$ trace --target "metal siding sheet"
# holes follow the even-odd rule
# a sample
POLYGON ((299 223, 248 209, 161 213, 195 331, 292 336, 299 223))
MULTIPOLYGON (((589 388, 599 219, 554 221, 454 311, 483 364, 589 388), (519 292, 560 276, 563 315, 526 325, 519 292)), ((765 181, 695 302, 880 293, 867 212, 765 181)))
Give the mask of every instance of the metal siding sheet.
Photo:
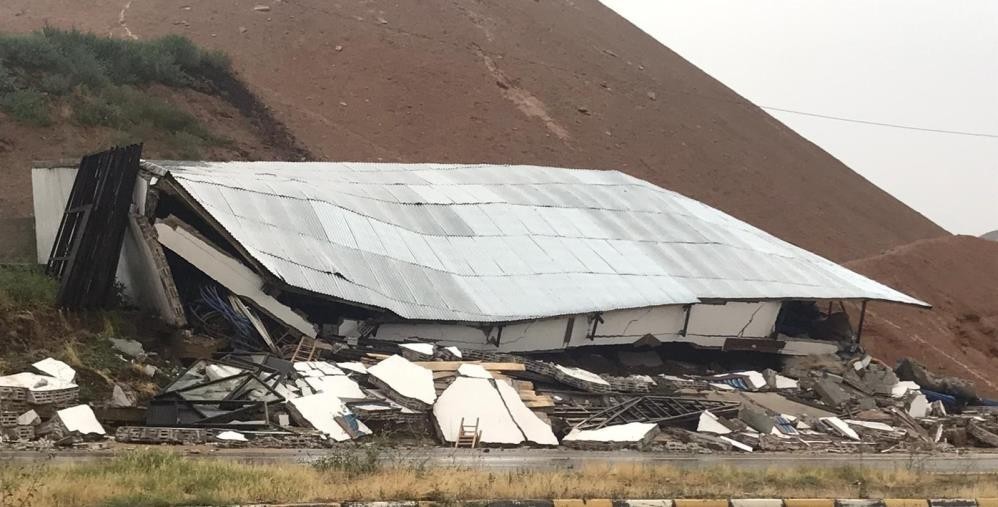
POLYGON ((704 204, 619 172, 515 166, 425 164, 252 162, 212 163, 154 162, 169 172, 261 265, 293 286, 367 305, 381 307, 410 318, 493 322, 640 306, 693 303, 700 297, 728 299, 759 298, 874 298, 918 304, 916 300, 776 238, 704 204))

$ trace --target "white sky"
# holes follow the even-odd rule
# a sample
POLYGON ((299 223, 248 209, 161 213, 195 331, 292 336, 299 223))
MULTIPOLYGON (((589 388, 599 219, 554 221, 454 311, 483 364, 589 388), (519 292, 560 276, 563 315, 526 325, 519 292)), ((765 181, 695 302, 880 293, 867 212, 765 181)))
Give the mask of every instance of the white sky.
MULTIPOLYGON (((938 129, 998 134, 998 0, 929 0, 600 0, 640 28, 740 94, 759 105, 864 120, 938 129)), ((998 139, 922 132, 843 122, 772 111, 774 116, 845 163, 859 173, 953 233, 978 235, 998 228, 998 139)))

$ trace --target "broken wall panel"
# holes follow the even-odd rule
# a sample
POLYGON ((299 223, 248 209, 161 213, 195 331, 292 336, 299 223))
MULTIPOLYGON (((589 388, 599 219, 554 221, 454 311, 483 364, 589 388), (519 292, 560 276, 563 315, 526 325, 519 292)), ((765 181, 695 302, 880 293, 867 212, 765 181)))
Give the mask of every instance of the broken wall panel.
POLYGON ((536 445, 557 446, 558 442, 549 424, 540 419, 537 415, 525 405, 516 389, 503 381, 492 381, 495 386, 511 417, 517 425, 527 441, 536 445))
POLYGON ((82 159, 47 262, 46 272, 60 280, 56 301, 58 305, 69 308, 88 308, 99 307, 107 303, 113 291, 123 241, 135 192, 142 146, 138 144, 125 147, 115 147, 110 150, 86 156, 82 159))
POLYGON ((452 443, 456 442, 462 421, 469 426, 477 424, 481 434, 480 442, 484 444, 503 445, 518 445, 524 442, 524 436, 516 422, 511 415, 501 395, 493 384, 494 380, 463 377, 459 377, 443 391, 433 407, 433 414, 436 421, 442 438, 447 442, 452 443))
POLYGON ((781 302, 765 302, 757 303, 735 302, 728 302, 724 304, 698 304, 692 305, 687 335, 759 338, 765 338, 772 335, 781 306, 781 302))
POLYGON ((258 275, 239 261, 227 255, 180 225, 174 226, 159 220, 154 226, 160 243, 184 259, 230 291, 252 301, 273 318, 311 338, 317 337, 314 326, 290 308, 263 291, 264 282, 258 275))

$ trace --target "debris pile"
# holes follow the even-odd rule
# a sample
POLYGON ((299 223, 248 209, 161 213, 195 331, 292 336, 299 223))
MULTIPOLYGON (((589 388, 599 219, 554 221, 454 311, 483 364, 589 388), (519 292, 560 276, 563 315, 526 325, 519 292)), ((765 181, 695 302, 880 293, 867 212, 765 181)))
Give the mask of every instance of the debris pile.
MULTIPOLYGON (((835 356, 786 359, 780 369, 717 371, 702 366, 700 372, 614 376, 578 366, 514 355, 431 347, 426 343, 398 344, 372 341, 362 345, 324 347, 309 361, 292 361, 267 352, 226 354, 216 359, 197 361, 150 402, 145 426, 121 426, 115 435, 118 441, 140 443, 214 443, 225 446, 314 447, 361 439, 380 431, 434 436, 440 445, 459 447, 504 446, 565 447, 602 450, 628 448, 690 452, 857 452, 943 451, 973 446, 998 447, 998 414, 940 379, 947 393, 925 390, 904 372, 918 366, 904 363, 895 371, 863 354, 845 360, 835 356)), ((664 371, 669 369, 654 348, 643 352, 664 371)))
POLYGON ((70 445, 87 439, 102 438, 106 433, 90 406, 79 404, 80 389, 75 383, 76 371, 66 363, 52 358, 47 358, 33 364, 34 372, 23 372, 0 377, 0 440, 20 444, 41 438, 59 445, 70 445))

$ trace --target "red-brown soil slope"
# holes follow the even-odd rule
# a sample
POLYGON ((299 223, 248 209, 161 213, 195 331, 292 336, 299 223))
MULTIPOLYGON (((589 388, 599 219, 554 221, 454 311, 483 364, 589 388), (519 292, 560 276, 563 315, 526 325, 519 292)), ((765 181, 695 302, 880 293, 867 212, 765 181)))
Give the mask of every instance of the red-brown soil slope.
POLYGON ((0 4, 0 31, 27 31, 46 25, 78 28, 119 37, 146 38, 171 33, 185 34, 204 46, 226 50, 249 85, 318 159, 522 163, 618 169, 705 201, 788 240, 839 261, 865 256, 912 241, 945 234, 940 228, 873 185, 594 0, 484 0, 370 1, 284 0, 193 2, 189 0, 6 0, 0 4))
POLYGON ((910 356, 939 372, 962 377, 974 381, 981 390, 993 396, 998 395, 998 271, 998 243, 968 236, 955 236, 916 242, 876 256, 847 263, 850 268, 934 304, 935 308, 930 311, 880 303, 869 306, 863 340, 865 346, 874 355, 892 364, 901 357, 910 356))

